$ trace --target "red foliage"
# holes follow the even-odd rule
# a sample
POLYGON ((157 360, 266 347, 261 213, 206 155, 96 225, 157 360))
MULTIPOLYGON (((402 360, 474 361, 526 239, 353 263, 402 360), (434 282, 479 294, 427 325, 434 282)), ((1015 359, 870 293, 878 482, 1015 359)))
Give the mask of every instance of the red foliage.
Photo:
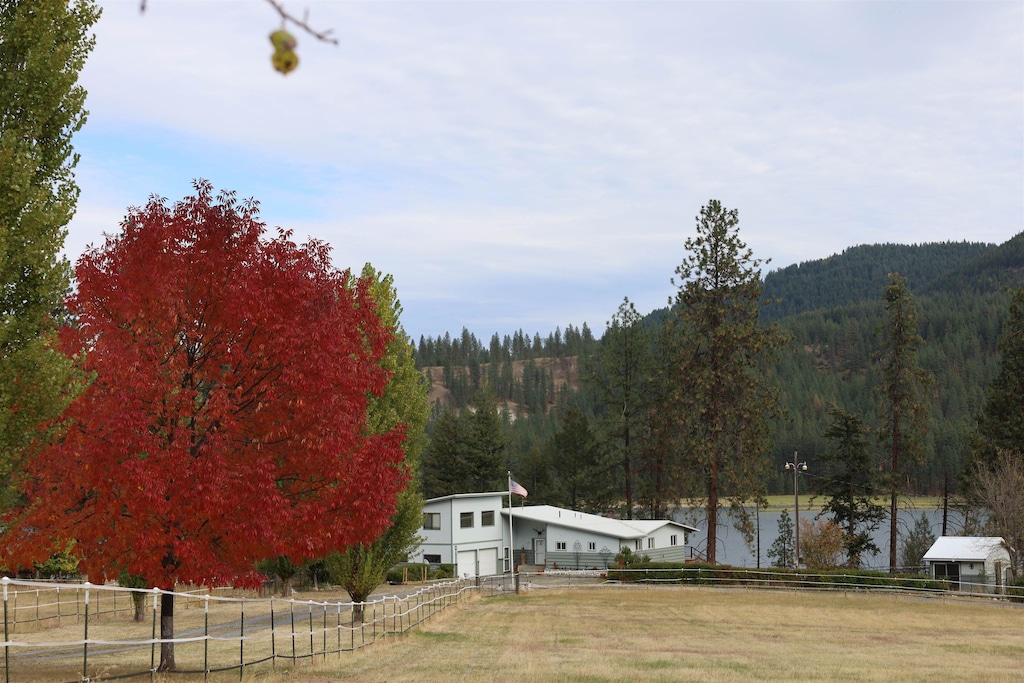
POLYGON ((46 557, 53 546, 74 537, 91 580, 116 577, 123 568, 159 587, 172 588, 174 582, 256 584, 255 560, 284 555, 296 562, 376 538, 393 514, 395 495, 407 484, 399 430, 380 435, 365 434, 368 394, 381 392, 389 378, 379 363, 392 332, 379 321, 366 283, 331 267, 326 244, 314 241, 298 247, 284 230, 267 240, 255 204, 223 194, 213 201, 211 184, 200 181, 195 194, 169 208, 159 197, 128 214, 121 233, 83 255, 76 268, 78 289, 68 303, 80 326, 63 331, 66 352, 81 353, 95 380, 69 409, 67 436, 34 459, 27 470, 26 504, 10 516, 6 544, 12 560, 22 565, 46 557))

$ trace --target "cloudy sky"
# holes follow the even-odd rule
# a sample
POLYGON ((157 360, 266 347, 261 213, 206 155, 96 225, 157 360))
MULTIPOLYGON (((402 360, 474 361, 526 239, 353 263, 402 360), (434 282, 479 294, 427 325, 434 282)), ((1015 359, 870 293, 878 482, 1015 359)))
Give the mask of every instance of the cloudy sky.
POLYGON ((265 222, 330 242, 336 265, 358 269, 367 261, 395 276, 406 330, 414 339, 469 329, 486 343, 492 333, 547 332, 586 322, 599 334, 625 296, 645 312, 666 304, 699 208, 712 198, 740 211, 740 235, 769 269, 824 257, 862 243, 967 240, 1001 243, 1024 229, 1024 1, 1009 2, 340 2, 284 0, 284 7, 338 38, 336 47, 297 32, 301 66, 287 78, 271 70, 269 34, 281 21, 265 0, 218 2, 150 0, 141 16, 138 0, 100 0, 105 12, 96 27, 97 45, 82 74, 90 120, 76 138, 82 194, 65 248, 71 260, 117 227, 128 206, 144 204, 152 193, 175 201, 190 193, 193 177, 259 200, 265 222))

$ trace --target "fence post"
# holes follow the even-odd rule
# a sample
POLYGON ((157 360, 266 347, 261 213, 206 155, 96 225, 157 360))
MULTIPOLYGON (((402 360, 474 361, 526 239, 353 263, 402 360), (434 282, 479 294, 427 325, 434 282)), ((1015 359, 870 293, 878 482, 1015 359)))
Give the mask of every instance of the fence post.
POLYGON ((82 680, 86 681, 90 680, 87 674, 88 633, 89 609, 89 589, 90 583, 87 581, 84 585, 84 628, 83 651, 83 659, 82 680))
POLYGON ((314 653, 314 644, 313 619, 312 609, 313 605, 313 600, 310 600, 308 606, 309 638, 310 636, 310 661, 314 660, 313 659, 314 653))
POLYGON ((274 612, 274 597, 271 595, 270 602, 270 610, 271 622, 270 626, 271 630, 271 654, 272 668, 276 669, 276 658, 275 635, 274 612))
POLYGON ((327 649, 327 630, 328 608, 328 603, 326 600, 322 603, 323 609, 323 651, 324 661, 326 661, 327 649))
POLYGON ((294 620, 294 600, 289 599, 290 616, 291 626, 292 661, 293 665, 295 663, 296 659, 295 625, 294 620))
POLYGON ((60 587, 59 584, 56 588, 57 617, 57 622, 58 628, 60 625, 61 610, 60 597, 60 587))
POLYGON ((240 656, 239 677, 239 681, 242 681, 244 673, 244 612, 245 596, 241 596, 240 611, 240 656))
POLYGON ((10 579, 6 576, 1 579, 2 583, 3 596, 4 636, 5 683, 9 683, 10 679, 9 672, 9 647, 8 643, 9 639, 8 630, 8 588, 10 579))
POLYGON ((151 682, 155 679, 156 665, 155 654, 157 638, 157 623, 158 603, 159 589, 155 587, 153 589, 152 629, 151 648, 151 663, 150 676, 151 682))
POLYGON ((204 595, 204 665, 204 681, 208 681, 209 667, 208 658, 209 636, 209 594, 204 595))

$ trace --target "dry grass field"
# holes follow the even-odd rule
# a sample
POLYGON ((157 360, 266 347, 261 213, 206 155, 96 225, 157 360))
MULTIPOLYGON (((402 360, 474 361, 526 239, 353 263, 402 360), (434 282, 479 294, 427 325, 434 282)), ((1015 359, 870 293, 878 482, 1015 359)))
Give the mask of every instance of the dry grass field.
POLYGON ((703 683, 747 681, 969 681, 973 682, 1020 681, 1024 675, 1024 609, 1020 606, 989 602, 862 593, 767 591, 672 586, 530 591, 526 594, 472 600, 439 615, 404 636, 318 663, 246 676, 247 680, 319 683, 338 681, 445 683, 453 681, 536 682, 699 681, 703 683))

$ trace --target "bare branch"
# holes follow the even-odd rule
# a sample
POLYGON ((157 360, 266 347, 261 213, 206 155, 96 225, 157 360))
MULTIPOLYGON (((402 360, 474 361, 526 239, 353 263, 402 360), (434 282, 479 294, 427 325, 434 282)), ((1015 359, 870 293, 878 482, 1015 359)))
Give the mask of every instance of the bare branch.
MULTIPOLYGON (((280 0, 266 0, 277 12, 280 16, 283 23, 290 22, 319 40, 325 42, 335 45, 339 44, 339 40, 331 36, 333 29, 328 29, 324 31, 319 31, 311 27, 308 22, 309 11, 305 10, 302 19, 297 18, 286 10, 280 0)), ((147 0, 140 0, 140 14, 144 14, 147 8, 147 0)))
POLYGON ((308 24, 308 9, 306 10, 302 20, 287 12, 279 0, 266 0, 278 13, 281 17, 283 23, 290 22, 321 41, 336 45, 340 44, 338 40, 330 35, 334 29, 329 29, 325 31, 317 31, 308 24))

